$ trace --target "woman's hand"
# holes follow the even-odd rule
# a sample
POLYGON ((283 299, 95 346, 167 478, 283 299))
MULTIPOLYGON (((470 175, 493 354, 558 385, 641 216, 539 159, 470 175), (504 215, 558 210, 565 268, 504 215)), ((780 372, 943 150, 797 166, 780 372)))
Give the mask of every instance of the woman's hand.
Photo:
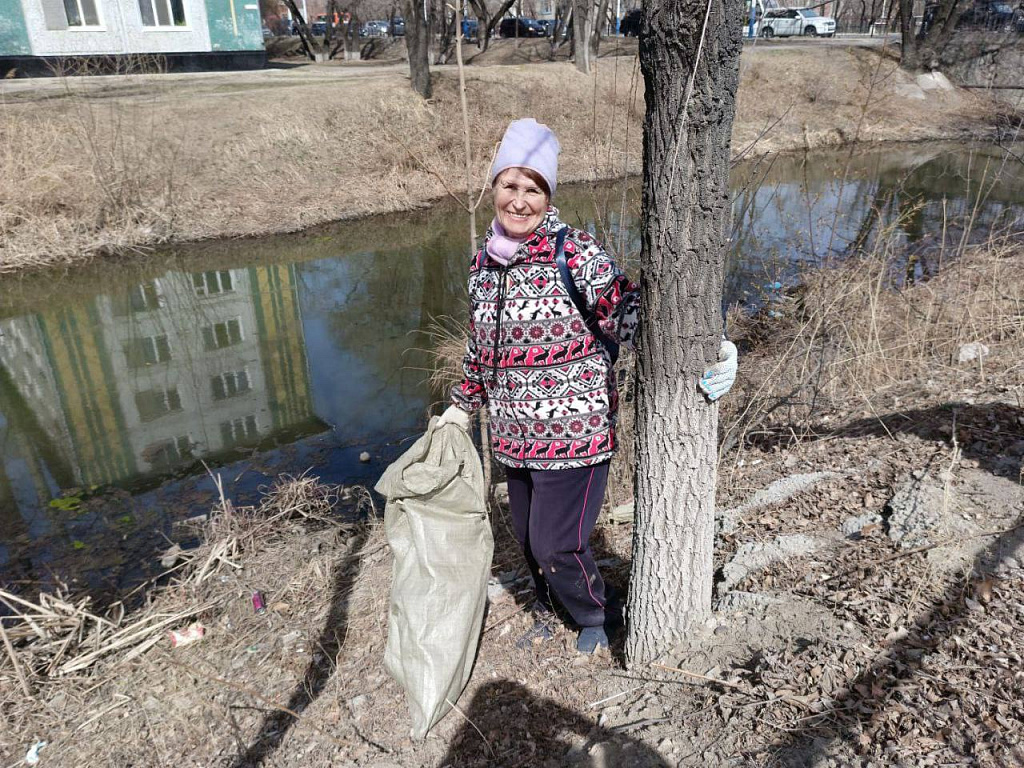
POLYGON ((704 374, 700 382, 700 387, 710 401, 715 401, 727 393, 731 388, 736 378, 738 366, 736 345, 727 340, 723 340, 719 352, 718 358, 719 362, 709 368, 704 374))
POLYGON ((468 432, 470 424, 470 414, 455 405, 450 405, 441 416, 436 424, 436 428, 449 424, 453 424, 468 432))

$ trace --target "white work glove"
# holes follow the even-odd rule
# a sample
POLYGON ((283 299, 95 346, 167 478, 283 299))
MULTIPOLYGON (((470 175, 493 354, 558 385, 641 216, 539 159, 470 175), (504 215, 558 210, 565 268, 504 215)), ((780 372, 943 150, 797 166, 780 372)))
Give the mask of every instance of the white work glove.
POLYGON ((736 345, 727 340, 723 340, 719 350, 718 363, 710 367, 704 374, 700 382, 700 387, 707 396, 710 401, 715 401, 727 393, 731 388, 736 378, 738 366, 736 345))
POLYGON ((468 432, 470 425, 470 414, 455 405, 450 405, 440 417, 435 428, 439 428, 447 424, 453 424, 468 432))

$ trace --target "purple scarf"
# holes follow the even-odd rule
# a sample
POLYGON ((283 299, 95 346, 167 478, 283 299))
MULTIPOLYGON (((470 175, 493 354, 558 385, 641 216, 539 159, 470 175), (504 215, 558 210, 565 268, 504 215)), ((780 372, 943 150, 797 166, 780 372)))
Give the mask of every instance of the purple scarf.
POLYGON ((508 236, 496 216, 491 223, 493 235, 487 242, 486 248, 488 255, 503 266, 507 266, 519 247, 528 238, 515 239, 508 236))

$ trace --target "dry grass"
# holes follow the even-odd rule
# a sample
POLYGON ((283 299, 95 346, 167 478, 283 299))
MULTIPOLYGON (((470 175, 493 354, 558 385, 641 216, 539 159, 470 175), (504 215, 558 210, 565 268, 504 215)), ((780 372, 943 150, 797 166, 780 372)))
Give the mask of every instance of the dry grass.
POLYGON ((35 704, 64 681, 79 679, 101 663, 106 667, 127 664, 158 645, 167 645, 167 631, 181 628, 197 617, 205 622, 209 616, 222 612, 237 593, 240 572, 246 562, 245 584, 262 584, 268 577, 259 561, 262 553, 305 526, 351 538, 358 527, 338 522, 336 510, 342 502, 348 508, 374 510, 373 500, 364 489, 324 485, 309 477, 282 477, 271 487, 257 507, 236 508, 225 497, 198 532, 204 542, 197 548, 181 554, 181 561, 158 581, 170 577, 169 585, 147 590, 142 607, 127 608, 128 597, 95 612, 87 596, 73 599, 63 592, 53 594, 41 593, 36 600, 0 589, 0 601, 7 610, 2 621, 4 652, 0 654, 0 711, 13 727, 7 734, 22 734, 25 723, 32 722, 34 733, 57 728, 35 704))
POLYGON ((430 383, 433 391, 448 392, 456 384, 462 381, 463 375, 462 365, 466 349, 467 338, 465 328, 457 319, 448 316, 433 319, 426 336, 426 351, 432 361, 432 367, 430 371, 430 383))
MULTIPOLYGON (((127 74, 115 80, 74 79, 31 83, 4 80, 0 88, 0 275, 27 268, 76 263, 106 252, 122 253, 168 241, 293 231, 326 221, 416 208, 463 186, 462 140, 454 69, 436 68, 435 99, 424 104, 409 90, 402 67, 308 67, 286 71, 239 73, 228 76, 127 74)), ((806 47, 805 51, 746 51, 734 133, 734 151, 749 154, 862 141, 957 137, 979 129, 984 103, 959 94, 920 101, 898 97, 891 88, 906 76, 884 68, 870 52, 806 47), (780 100, 777 82, 789 83, 780 100), (810 86, 827 79, 827 91, 810 86), (972 121, 963 116, 970 107, 977 113, 972 121)), ((476 176, 481 179, 507 121, 528 114, 552 126, 561 138, 560 182, 613 178, 640 171, 643 88, 634 57, 602 58, 594 76, 582 76, 566 62, 468 68, 467 82, 476 176)))
POLYGON ((732 325, 740 343, 751 346, 736 391, 723 406, 722 450, 766 440, 792 440, 842 427, 842 414, 859 414, 869 418, 894 408, 919 406, 931 400, 947 403, 973 387, 1012 389, 1024 384, 1024 298, 1024 250, 1019 241, 995 240, 961 249, 959 255, 933 278, 907 285, 903 273, 884 252, 865 255, 834 267, 815 269, 804 274, 801 287, 781 303, 753 317, 738 316, 732 325), (983 344, 989 353, 974 360, 960 362, 960 349, 973 343, 983 344))
MULTIPOLYGON (((371 502, 358 490, 325 486, 307 477, 279 479, 258 507, 241 509, 222 502, 201 531, 202 542, 167 586, 150 590, 146 604, 126 615, 126 625, 135 626, 171 611, 186 612, 207 627, 204 639, 193 646, 171 649, 162 630, 151 635, 154 642, 116 649, 72 675, 50 676, 36 663, 38 642, 20 633, 13 652, 29 675, 30 696, 21 691, 9 658, 0 653, 0 763, 13 764, 38 737, 48 742, 42 756, 50 766, 111 765, 164 766, 176 763, 247 766, 260 763, 260 754, 271 755, 271 764, 352 765, 408 748, 404 695, 382 668, 387 630, 391 560, 382 528, 372 515, 368 524, 346 525, 332 519, 340 500, 371 502), (257 588, 266 595, 267 612, 255 615, 249 596, 257 588)), ((508 597, 493 602, 484 630, 488 648, 481 652, 472 688, 488 687, 494 677, 512 681, 521 670, 525 653, 511 644, 526 622, 522 608, 508 597)), ((407 765, 437 765, 463 720, 448 716, 407 765)), ((496 524, 495 572, 519 568, 512 539, 496 524)), ((590 683, 588 677, 558 683, 559 701, 582 710, 590 683)), ((550 668, 562 677, 576 676, 577 668, 550 668)), ((23 626, 8 619, 4 626, 23 626)))
MULTIPOLYGON (((247 702, 252 727, 262 719, 261 707, 280 712, 316 644, 313 628, 330 623, 327 619, 346 571, 363 569, 375 623, 386 604, 387 563, 383 559, 383 534, 373 513, 373 500, 365 490, 324 485, 309 477, 279 478, 257 507, 237 508, 223 499, 199 532, 202 545, 186 553, 167 586, 147 588, 144 604, 128 612, 120 602, 96 617, 87 612, 88 604, 44 594, 35 602, 3 592, 0 599, 16 612, 3 620, 10 642, 9 653, 0 653, 0 760, 6 765, 18 759, 37 736, 49 742, 44 757, 50 765, 166 765, 198 748, 206 765, 216 750, 236 746, 240 716, 217 708, 217 747, 210 752, 195 728, 218 695, 235 695, 247 702), (206 637, 192 649, 170 649, 166 631, 183 627, 196 618, 206 626, 206 637), (341 507, 371 512, 368 524, 339 523, 338 512, 341 507), (269 603, 266 615, 254 615, 249 595, 256 589, 265 591, 269 603), (242 684, 229 679, 238 658, 253 663, 242 684), (282 691, 281 706, 272 702, 255 689, 282 691), (268 647, 285 654, 267 663, 268 647), (251 654, 259 647, 263 657, 251 654)), ((309 727, 336 743, 348 743, 314 724, 309 727)))

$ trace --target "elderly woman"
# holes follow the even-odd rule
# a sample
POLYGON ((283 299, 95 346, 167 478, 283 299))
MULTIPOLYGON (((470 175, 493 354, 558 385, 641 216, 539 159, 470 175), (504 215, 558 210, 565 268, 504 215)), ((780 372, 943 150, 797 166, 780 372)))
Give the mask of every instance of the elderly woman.
MULTIPOLYGON (((520 644, 551 637, 556 599, 580 627, 577 648, 586 654, 608 645, 608 630, 622 624, 622 607, 606 587, 592 555, 588 541, 603 503, 610 461, 615 450, 618 395, 613 367, 619 344, 633 344, 640 313, 639 287, 625 276, 595 238, 563 223, 550 201, 556 189, 559 143, 550 129, 529 118, 510 123, 491 169, 495 215, 469 273, 470 323, 463 381, 452 390, 452 403, 440 420, 469 428, 469 413, 488 405, 494 457, 506 467, 511 518, 536 588, 535 623, 520 644)), ((700 385, 712 400, 729 390, 736 373, 736 349, 724 341, 719 363, 704 375, 700 385)))

